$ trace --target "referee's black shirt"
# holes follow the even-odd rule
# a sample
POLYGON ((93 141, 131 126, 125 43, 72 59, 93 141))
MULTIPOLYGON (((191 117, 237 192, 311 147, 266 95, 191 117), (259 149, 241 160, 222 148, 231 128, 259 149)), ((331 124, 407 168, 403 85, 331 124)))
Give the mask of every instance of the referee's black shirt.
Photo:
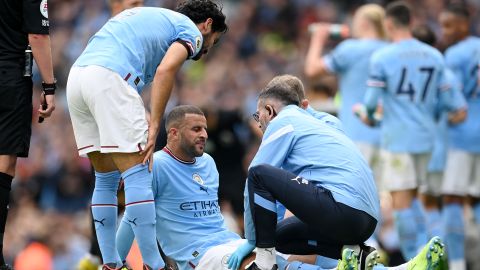
POLYGON ((24 52, 28 44, 28 34, 49 34, 48 5, 46 0, 0 0, 0 62, 8 62, 17 61, 24 58, 24 52))

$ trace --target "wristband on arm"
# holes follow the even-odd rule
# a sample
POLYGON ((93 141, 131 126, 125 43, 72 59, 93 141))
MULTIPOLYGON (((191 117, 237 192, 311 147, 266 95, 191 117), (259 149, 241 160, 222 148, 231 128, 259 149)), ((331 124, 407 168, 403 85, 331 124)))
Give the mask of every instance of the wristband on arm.
MULTIPOLYGON (((42 82, 42 84, 43 92, 44 96, 50 95, 54 95, 55 94, 56 86, 56 79, 54 79, 54 82, 49 84, 49 83, 42 82)), ((45 102, 41 104, 43 110, 47 109, 48 105, 47 106, 46 100, 43 101, 45 102)), ((42 123, 44 120, 44 118, 40 116, 39 115, 38 123, 42 123)))
POLYGON ((55 79, 53 83, 48 83, 42 82, 42 86, 44 95, 54 95, 57 87, 56 86, 56 81, 55 79))

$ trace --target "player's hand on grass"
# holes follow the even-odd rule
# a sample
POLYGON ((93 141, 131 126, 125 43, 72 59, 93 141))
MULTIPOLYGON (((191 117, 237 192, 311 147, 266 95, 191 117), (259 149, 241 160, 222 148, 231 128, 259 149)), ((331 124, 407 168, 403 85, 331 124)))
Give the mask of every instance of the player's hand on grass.
POLYGON ((142 163, 144 165, 148 163, 150 173, 152 171, 153 161, 153 155, 155 148, 156 138, 158 133, 156 128, 150 125, 148 133, 147 142, 144 149, 138 153, 141 155, 145 155, 143 160, 142 163))
POLYGON ((239 268, 244 258, 248 256, 254 249, 256 244, 252 241, 248 241, 244 243, 244 244, 237 248, 237 250, 232 254, 231 255, 227 261, 228 267, 229 269, 236 270, 239 268))

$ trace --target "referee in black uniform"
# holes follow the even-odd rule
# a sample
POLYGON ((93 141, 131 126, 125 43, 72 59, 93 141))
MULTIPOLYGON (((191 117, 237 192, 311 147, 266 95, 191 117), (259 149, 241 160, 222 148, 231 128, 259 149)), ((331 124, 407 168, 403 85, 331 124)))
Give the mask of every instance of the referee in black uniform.
POLYGON ((43 91, 41 95, 41 105, 38 111, 41 119, 50 117, 55 107, 55 100, 54 95, 56 87, 53 72, 49 33, 48 7, 47 0, 0 0, 0 270, 13 269, 4 262, 3 251, 3 238, 7 216, 11 185, 14 176, 17 157, 28 157, 31 133, 32 111, 32 95, 31 62, 32 54, 43 79, 43 91))

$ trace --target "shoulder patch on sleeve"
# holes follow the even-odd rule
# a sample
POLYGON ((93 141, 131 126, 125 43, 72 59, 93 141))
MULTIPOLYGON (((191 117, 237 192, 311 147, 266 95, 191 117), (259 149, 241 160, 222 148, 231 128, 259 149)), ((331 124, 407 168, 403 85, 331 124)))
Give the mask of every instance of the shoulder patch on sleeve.
POLYGON ((197 52, 201 47, 202 45, 202 41, 200 36, 197 36, 195 39, 195 44, 197 52))
POLYGON ((47 0, 42 0, 40 4, 40 12, 43 16, 44 17, 48 19, 48 4, 47 0))

